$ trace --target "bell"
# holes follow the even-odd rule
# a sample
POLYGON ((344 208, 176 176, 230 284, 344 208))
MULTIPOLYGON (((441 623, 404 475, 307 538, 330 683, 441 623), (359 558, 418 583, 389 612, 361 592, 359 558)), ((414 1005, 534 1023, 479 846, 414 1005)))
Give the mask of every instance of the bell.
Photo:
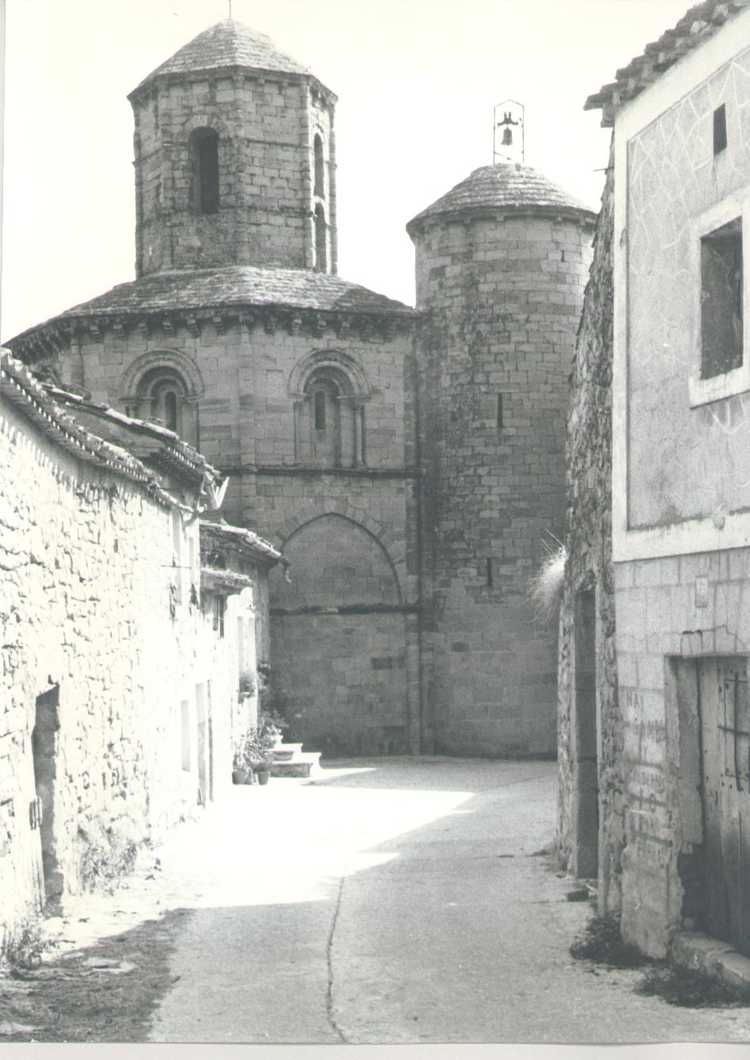
POLYGON ((513 142, 513 137, 512 130, 507 126, 504 128, 502 142, 503 146, 512 146, 513 142))

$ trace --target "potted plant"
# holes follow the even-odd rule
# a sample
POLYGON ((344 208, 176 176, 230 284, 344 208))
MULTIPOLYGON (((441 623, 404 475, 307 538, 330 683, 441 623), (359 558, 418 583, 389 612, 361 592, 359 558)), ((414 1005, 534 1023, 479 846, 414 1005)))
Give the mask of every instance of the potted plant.
POLYGON ((280 743, 283 737, 283 730, 286 726, 286 722, 276 715, 268 712, 262 712, 259 717, 254 750, 258 757, 253 767, 260 784, 266 784, 270 775, 270 770, 273 763, 273 751, 280 743))
POLYGON ((259 740, 257 728, 251 727, 245 733, 234 752, 233 765, 233 781, 237 784, 251 784, 255 782, 255 768, 263 756, 259 740))

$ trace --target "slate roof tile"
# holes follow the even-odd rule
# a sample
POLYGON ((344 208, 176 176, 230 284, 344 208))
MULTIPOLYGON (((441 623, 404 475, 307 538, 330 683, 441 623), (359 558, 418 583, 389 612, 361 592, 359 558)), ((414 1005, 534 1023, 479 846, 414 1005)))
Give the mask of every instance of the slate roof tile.
POLYGON ((406 228, 411 235, 427 221, 454 216, 460 217, 463 213, 502 210, 548 214, 573 214, 594 219, 594 212, 535 169, 513 163, 505 163, 480 167, 411 220, 406 228))
POLYGON ((135 94, 157 78, 237 67, 288 74, 312 76, 310 70, 280 50, 268 36, 232 19, 226 19, 212 26, 199 34, 153 71, 140 83, 131 95, 135 94))

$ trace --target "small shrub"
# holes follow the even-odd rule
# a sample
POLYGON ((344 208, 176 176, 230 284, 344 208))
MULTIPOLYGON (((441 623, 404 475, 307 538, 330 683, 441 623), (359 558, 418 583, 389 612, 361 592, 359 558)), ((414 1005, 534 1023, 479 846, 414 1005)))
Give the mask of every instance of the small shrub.
POLYGON ((646 957, 636 946, 624 942, 621 936, 618 918, 612 914, 593 917, 587 925, 582 936, 575 940, 568 951, 576 959, 595 961, 616 968, 631 968, 638 967, 650 962, 650 958, 646 957))
POLYGON ((80 878, 85 889, 92 890, 103 884, 109 884, 132 871, 137 857, 138 845, 134 837, 132 828, 122 821, 113 822, 106 828, 93 821, 85 825, 79 826, 78 834, 83 843, 83 848, 80 859, 80 878))
POLYGON ((732 986, 703 972, 690 970, 682 967, 659 964, 647 969, 641 981, 635 988, 636 993, 647 996, 658 996, 671 1005, 693 1008, 724 1007, 737 1007, 750 1005, 750 989, 732 986))
POLYGON ((544 548, 546 554, 536 575, 531 579, 529 589, 530 599, 540 619, 550 621, 555 618, 558 612, 563 592, 565 568, 568 557, 566 546, 556 541, 553 545, 545 543, 544 548))
POLYGON ((11 968, 30 969, 38 967, 46 944, 42 928, 41 920, 37 917, 27 915, 11 935, 5 947, 4 959, 11 968))

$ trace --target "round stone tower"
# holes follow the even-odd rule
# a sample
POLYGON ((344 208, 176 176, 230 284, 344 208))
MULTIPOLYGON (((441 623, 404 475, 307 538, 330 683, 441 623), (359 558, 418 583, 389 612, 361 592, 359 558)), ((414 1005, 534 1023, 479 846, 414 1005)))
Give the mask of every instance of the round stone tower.
POLYGON ((420 461, 427 474, 422 489, 421 533, 423 554, 426 746, 456 754, 553 754, 556 746, 556 623, 539 619, 529 598, 530 581, 545 558, 545 545, 562 538, 565 502, 564 437, 569 375, 589 264, 595 215, 532 168, 513 163, 481 167, 412 220, 407 227, 416 247, 417 307, 423 314, 417 349, 420 461))
POLYGON ((204 31, 154 71, 129 96, 135 119, 134 143, 136 191, 136 276, 176 269, 234 266, 264 266, 336 272, 336 204, 334 114, 336 97, 304 67, 278 49, 269 38, 229 18, 204 31))

